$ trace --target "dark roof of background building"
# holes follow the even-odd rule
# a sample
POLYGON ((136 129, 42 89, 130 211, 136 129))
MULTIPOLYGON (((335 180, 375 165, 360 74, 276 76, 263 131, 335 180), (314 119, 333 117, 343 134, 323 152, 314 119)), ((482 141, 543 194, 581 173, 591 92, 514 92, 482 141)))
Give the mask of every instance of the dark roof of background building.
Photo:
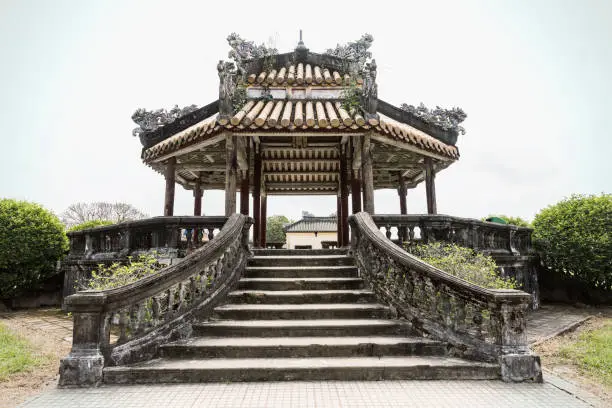
POLYGON ((285 232, 337 232, 337 218, 328 216, 329 217, 309 217, 307 216, 293 223, 289 224, 284 227, 285 232))

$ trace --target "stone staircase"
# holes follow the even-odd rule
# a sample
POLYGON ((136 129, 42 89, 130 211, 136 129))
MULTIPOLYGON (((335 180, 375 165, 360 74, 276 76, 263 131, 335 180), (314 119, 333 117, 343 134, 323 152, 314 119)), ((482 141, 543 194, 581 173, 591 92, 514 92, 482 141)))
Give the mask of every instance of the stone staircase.
POLYGON ((104 368, 104 383, 162 383, 301 380, 465 379, 496 379, 500 377, 500 365, 445 357, 446 345, 411 332, 404 322, 392 319, 388 308, 378 303, 359 276, 353 259, 343 250, 256 250, 236 290, 229 294, 227 304, 217 307, 213 319, 195 324, 191 338, 162 345, 160 358, 128 366, 104 368))

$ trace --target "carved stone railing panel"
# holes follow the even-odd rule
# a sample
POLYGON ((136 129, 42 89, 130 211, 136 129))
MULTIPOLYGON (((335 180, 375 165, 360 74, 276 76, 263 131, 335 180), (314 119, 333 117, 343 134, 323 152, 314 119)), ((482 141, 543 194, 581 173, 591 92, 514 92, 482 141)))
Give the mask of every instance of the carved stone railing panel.
MULTIPOLYGON (((526 330, 526 312, 531 299, 530 294, 517 290, 495 290, 483 288, 446 273, 418 259, 391 242, 382 232, 367 213, 363 212, 350 217, 353 234, 351 242, 351 250, 356 260, 361 275, 374 292, 379 300, 389 305, 401 316, 409 320, 415 328, 449 344, 451 354, 469 358, 501 362, 503 379, 514 380, 542 380, 538 357, 531 354, 527 345, 526 330)), ((429 225, 421 224, 430 238, 438 228, 428 229, 429 225)))
POLYGON ((179 251, 183 252, 200 247, 214 238, 215 233, 226 223, 228 217, 216 217, 188 216, 186 217, 156 217, 68 233, 70 248, 68 259, 91 259, 112 257, 117 258, 124 257, 134 252, 139 252, 157 250, 164 252, 179 251))
POLYGON ((219 234, 210 243, 195 250, 181 261, 134 283, 118 288, 101 291, 82 291, 65 298, 65 309, 74 315, 73 343, 71 353, 62 360, 60 368, 60 385, 96 385, 101 382, 103 366, 125 364, 156 357, 159 345, 169 339, 188 335, 195 317, 208 315, 214 306, 220 302, 244 269, 249 252, 248 245, 248 233, 252 220, 245 216, 236 214, 229 218, 219 234))
POLYGON ((471 219, 442 215, 418 215, 374 215, 372 219, 378 228, 383 230, 388 238, 393 238, 406 245, 439 241, 454 243, 458 245, 476 249, 481 252, 493 254, 495 253, 517 255, 532 255, 531 237, 532 229, 512 225, 500 224, 471 219))

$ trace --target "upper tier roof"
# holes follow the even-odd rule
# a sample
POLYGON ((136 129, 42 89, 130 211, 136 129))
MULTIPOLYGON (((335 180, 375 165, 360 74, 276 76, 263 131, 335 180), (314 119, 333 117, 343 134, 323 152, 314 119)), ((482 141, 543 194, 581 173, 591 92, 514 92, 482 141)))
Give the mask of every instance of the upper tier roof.
POLYGON ((247 80, 248 84, 256 85, 283 86, 293 85, 324 86, 333 87, 350 85, 353 80, 360 85, 363 81, 360 76, 352 76, 347 73, 343 74, 341 71, 322 67, 318 65, 313 65, 301 62, 296 64, 291 64, 287 67, 270 68, 266 70, 262 70, 259 74, 252 73, 248 75, 247 80))

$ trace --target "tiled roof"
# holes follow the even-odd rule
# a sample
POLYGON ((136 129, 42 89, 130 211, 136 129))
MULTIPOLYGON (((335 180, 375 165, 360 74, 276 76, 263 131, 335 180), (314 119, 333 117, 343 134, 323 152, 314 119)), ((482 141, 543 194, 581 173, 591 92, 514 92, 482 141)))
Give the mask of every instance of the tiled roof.
POLYGON ((272 85, 280 85, 337 86, 350 84, 352 79, 359 83, 363 82, 361 78, 351 78, 350 74, 342 74, 335 70, 331 70, 315 65, 299 63, 300 64, 263 71, 258 74, 250 74, 247 79, 248 83, 254 85, 261 84, 269 86, 272 85))
POLYGON ((305 217, 298 221, 288 225, 283 228, 287 232, 337 232, 337 217, 305 217))
POLYGON ((457 148, 444 143, 409 125, 387 118, 366 120, 363 116, 357 113, 351 115, 342 107, 341 103, 327 100, 256 101, 252 100, 247 102, 241 110, 230 119, 229 123, 221 125, 215 117, 208 118, 145 150, 143 159, 147 161, 186 146, 203 141, 219 133, 225 129, 237 132, 245 132, 257 130, 296 131, 311 131, 315 130, 328 131, 340 130, 348 132, 353 131, 374 130, 380 134, 456 160, 459 156, 457 148))

